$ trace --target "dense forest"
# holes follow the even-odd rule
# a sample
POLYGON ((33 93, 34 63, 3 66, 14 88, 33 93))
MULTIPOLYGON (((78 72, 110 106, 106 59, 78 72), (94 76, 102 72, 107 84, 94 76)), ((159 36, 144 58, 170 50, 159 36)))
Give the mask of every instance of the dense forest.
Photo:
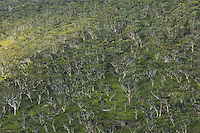
POLYGON ((199 18, 200 14, 200 5, 198 0, 82 0, 0 0, 0 120, 0 133, 16 132, 20 133, 27 132, 32 132, 36 133, 49 132, 88 133, 144 133, 162 133, 200 133, 200 119, 200 36, 199 38, 200 24, 199 18))

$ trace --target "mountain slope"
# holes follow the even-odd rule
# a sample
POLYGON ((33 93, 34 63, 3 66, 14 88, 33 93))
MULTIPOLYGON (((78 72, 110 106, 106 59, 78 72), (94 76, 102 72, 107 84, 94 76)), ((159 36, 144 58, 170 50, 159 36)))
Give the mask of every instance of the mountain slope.
POLYGON ((200 100, 199 93, 200 89, 199 72, 200 63, 199 34, 199 6, 198 1, 194 0, 189 2, 185 1, 153 1, 141 0, 133 2, 132 0, 104 0, 98 1, 94 0, 74 1, 57 0, 43 1, 19 1, 14 1, 10 0, 1 2, 1 30, 0 45, 1 73, 0 82, 1 117, 0 132, 7 132, 119 132, 198 132, 200 123, 199 119, 200 109, 200 100))

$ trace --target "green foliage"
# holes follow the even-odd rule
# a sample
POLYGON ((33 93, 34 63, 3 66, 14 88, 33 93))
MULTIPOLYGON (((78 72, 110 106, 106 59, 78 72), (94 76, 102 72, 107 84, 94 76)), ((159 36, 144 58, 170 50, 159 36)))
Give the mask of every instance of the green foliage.
POLYGON ((127 0, 85 0, 81 1, 71 0, 37 0, 33 1, 29 0, 20 0, 16 1, 10 0, 3 0, 0 5, 0 26, 0 91, 0 106, 1 110, 0 116, 1 120, 0 127, 0 132, 110 132, 198 132, 200 123, 199 119, 200 107, 200 102, 199 93, 200 89, 199 72, 199 22, 199 5, 198 1, 169 1, 141 0, 137 1, 127 0))

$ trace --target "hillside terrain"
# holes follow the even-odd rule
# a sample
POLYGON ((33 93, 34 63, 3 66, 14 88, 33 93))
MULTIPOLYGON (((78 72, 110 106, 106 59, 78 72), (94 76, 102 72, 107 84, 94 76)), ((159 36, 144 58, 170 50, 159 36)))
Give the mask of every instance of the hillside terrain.
POLYGON ((181 1, 179 0, 120 0, 2 0, 0 3, 0 120, 0 133, 17 132, 32 132, 36 133, 49 132, 88 133, 131 133, 135 132, 140 133, 146 132, 161 133, 198 133, 200 125, 200 39, 199 35, 200 27, 199 15, 200 17, 200 5, 198 0, 181 1))

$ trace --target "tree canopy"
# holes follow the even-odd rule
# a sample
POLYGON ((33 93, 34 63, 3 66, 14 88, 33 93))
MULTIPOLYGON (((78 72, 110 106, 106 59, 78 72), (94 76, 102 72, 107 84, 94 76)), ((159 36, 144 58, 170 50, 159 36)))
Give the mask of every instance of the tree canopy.
POLYGON ((200 24, 199 17, 200 16, 198 0, 183 1, 175 0, 135 0, 137 1, 129 0, 2 0, 0 4, 0 70, 1 74, 0 79, 0 116, 1 120, 0 125, 0 132, 84 132, 94 133, 99 132, 177 132, 181 133, 192 132, 199 132, 200 120, 200 65, 199 28, 200 24))

